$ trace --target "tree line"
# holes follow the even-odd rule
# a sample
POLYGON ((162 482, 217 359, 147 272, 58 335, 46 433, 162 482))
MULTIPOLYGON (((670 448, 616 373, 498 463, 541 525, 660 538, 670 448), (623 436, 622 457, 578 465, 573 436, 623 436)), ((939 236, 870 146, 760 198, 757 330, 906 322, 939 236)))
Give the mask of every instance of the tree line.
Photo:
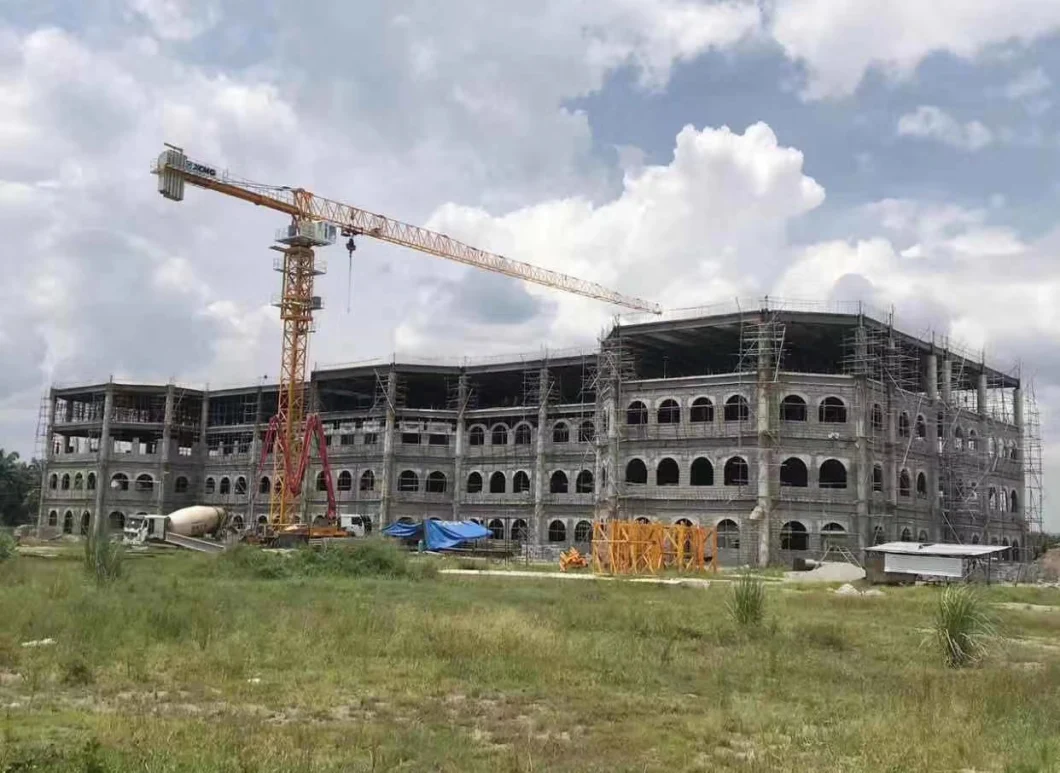
POLYGON ((35 520, 38 508, 41 478, 41 466, 38 460, 23 461, 17 452, 6 452, 0 447, 0 525, 14 526, 35 520))

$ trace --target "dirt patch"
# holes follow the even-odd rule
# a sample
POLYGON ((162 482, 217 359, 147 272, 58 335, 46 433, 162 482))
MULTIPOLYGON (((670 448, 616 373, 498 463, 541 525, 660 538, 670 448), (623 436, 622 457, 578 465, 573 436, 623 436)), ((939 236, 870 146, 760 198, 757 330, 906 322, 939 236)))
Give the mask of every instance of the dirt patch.
POLYGON ((1042 579, 1048 582, 1053 582, 1060 581, 1060 548, 1054 548, 1049 550, 1042 556, 1040 560, 1042 567, 1042 579))
POLYGON ((996 606, 1007 609, 1040 613, 1060 613, 1060 606, 1055 606, 1025 603, 1019 602, 998 602, 996 606))

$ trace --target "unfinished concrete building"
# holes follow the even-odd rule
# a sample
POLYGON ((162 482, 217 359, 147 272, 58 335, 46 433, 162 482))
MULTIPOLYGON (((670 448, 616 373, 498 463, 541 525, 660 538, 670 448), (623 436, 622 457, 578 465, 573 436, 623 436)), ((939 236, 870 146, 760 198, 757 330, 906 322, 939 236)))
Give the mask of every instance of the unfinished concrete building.
MULTIPOLYGON (((400 361, 315 370, 309 387, 311 403, 323 418, 340 511, 371 515, 377 527, 401 519, 475 519, 488 526, 495 538, 518 543, 534 555, 549 555, 573 543, 585 548, 595 518, 618 517, 716 525, 723 562, 783 562, 833 546, 853 550, 887 540, 987 542, 1011 546, 1011 558, 1023 558, 1029 535, 1041 529, 1041 467, 1036 412, 1018 379, 955 347, 899 331, 885 318, 850 310, 777 310, 764 304, 759 309, 616 323, 593 352, 448 364, 400 361)), ((223 504, 246 529, 267 518, 271 471, 258 469, 262 437, 277 402, 274 385, 219 391, 109 383, 52 390, 40 525, 43 532, 83 533, 96 512, 118 527, 130 513, 166 512, 191 503, 223 504)), ((324 513, 326 500, 318 465, 306 480, 303 518, 324 513)))

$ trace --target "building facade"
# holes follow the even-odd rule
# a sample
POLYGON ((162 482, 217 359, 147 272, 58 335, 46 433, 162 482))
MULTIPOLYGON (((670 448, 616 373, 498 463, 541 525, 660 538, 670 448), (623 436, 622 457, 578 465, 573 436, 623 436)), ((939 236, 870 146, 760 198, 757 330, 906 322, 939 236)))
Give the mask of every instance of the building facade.
MULTIPOLYGON (((313 371, 309 401, 324 422, 339 511, 370 515, 379 527, 403 518, 475 519, 488 526, 496 538, 519 543, 540 556, 590 541, 592 520, 611 516, 717 526, 723 562, 783 562, 833 546, 857 551, 876 542, 895 540, 986 542, 1009 545, 1018 559, 1041 519, 1027 490, 1022 390, 1018 379, 954 349, 910 336, 868 315, 764 310, 616 325, 594 351, 571 355, 448 365, 394 362, 313 371)), ((262 437, 276 406, 276 386, 210 391, 179 387, 109 383, 52 390, 40 520, 41 532, 87 533, 96 513, 117 529, 130 514, 166 512, 197 503, 223 505, 247 529, 267 519, 272 460, 260 466, 262 437)), ((306 477, 303 518, 315 517, 327 509, 324 483, 317 463, 306 477)))

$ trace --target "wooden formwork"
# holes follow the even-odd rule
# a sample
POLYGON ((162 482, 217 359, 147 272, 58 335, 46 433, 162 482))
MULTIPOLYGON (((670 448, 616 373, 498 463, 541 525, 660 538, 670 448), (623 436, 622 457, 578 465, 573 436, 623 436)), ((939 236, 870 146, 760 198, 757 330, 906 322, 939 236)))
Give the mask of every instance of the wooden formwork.
POLYGON ((691 572, 717 570, 717 537, 715 528, 630 521, 597 521, 593 525, 592 562, 594 572, 609 574, 655 574, 668 568, 691 572))

